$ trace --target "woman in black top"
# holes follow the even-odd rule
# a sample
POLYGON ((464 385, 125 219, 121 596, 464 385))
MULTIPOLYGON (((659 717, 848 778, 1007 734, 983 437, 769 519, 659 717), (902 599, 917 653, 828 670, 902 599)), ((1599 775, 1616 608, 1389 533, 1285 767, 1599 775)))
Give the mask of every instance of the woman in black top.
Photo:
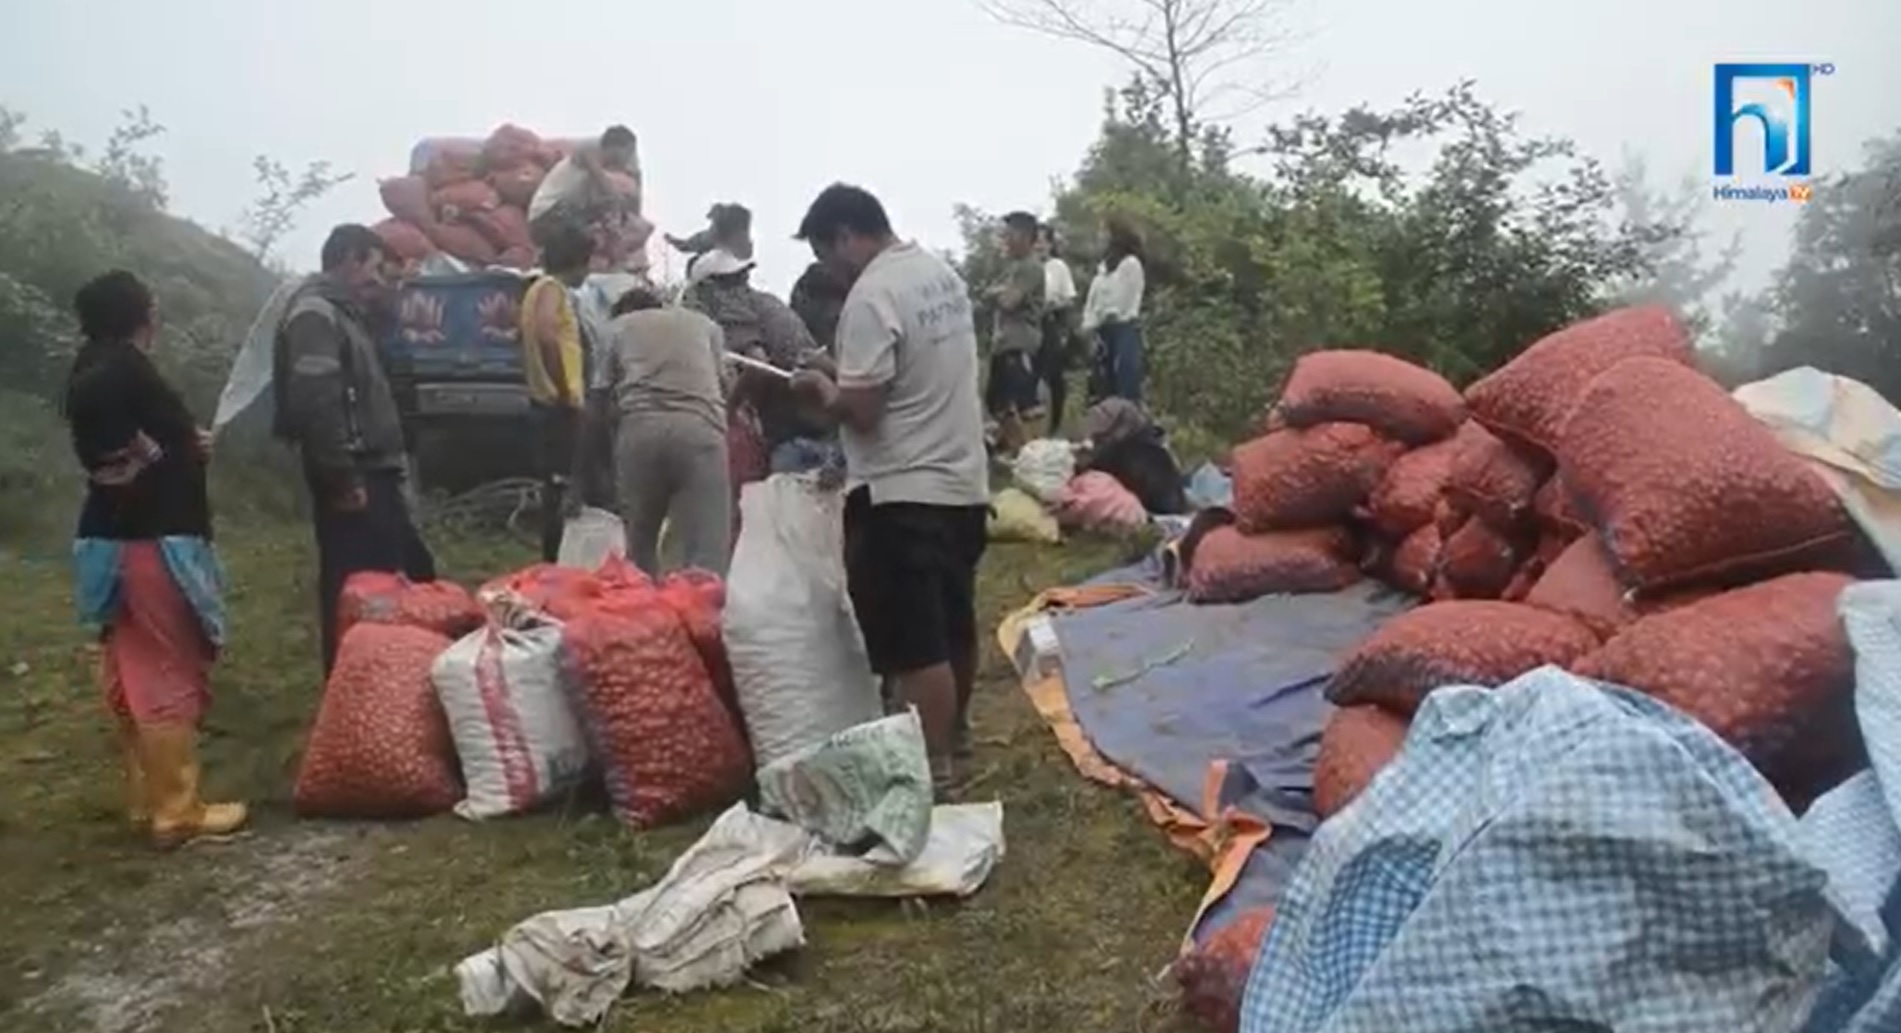
POLYGON ((149 289, 131 273, 114 270, 81 287, 74 302, 85 340, 73 363, 64 399, 74 450, 89 479, 74 546, 76 593, 84 620, 102 627, 102 680, 108 706, 117 720, 126 765, 129 816, 166 849, 196 837, 229 834, 243 825, 247 812, 242 804, 205 804, 199 797, 196 731, 209 701, 209 671, 225 636, 221 578, 214 552, 206 475, 211 440, 148 357, 157 331, 157 308, 149 289))

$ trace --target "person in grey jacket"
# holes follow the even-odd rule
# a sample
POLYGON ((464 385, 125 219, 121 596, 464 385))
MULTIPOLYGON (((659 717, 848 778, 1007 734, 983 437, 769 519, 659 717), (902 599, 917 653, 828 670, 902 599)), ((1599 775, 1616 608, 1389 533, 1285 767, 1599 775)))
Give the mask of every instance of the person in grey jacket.
POLYGON ((322 272, 308 279, 289 304, 275 342, 273 369, 276 435, 297 447, 311 494, 319 559, 318 592, 325 677, 334 665, 337 646, 337 610, 343 584, 351 574, 369 571, 400 573, 418 582, 435 579, 434 559, 414 524, 405 493, 406 445, 401 419, 372 331, 373 314, 386 309, 391 296, 391 256, 381 237, 367 227, 347 223, 332 230, 321 252, 322 272))

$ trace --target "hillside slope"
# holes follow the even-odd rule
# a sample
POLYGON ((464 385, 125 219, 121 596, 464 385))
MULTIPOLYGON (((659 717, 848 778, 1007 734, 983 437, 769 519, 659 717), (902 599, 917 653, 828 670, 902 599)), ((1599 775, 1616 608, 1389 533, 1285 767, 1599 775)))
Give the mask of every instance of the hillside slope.
POLYGON ((76 341, 68 299, 89 278, 112 267, 128 268, 151 283, 158 297, 163 325, 159 360, 207 418, 243 334, 277 280, 277 275, 235 244, 188 221, 163 213, 123 186, 43 151, 0 152, 0 465, 0 546, 8 546, 69 518, 74 482, 54 404, 76 341))

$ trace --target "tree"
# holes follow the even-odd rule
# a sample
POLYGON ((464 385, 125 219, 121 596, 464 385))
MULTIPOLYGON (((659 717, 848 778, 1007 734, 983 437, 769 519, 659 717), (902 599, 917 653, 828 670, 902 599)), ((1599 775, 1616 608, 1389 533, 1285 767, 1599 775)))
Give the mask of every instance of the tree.
POLYGON ((1735 234, 1714 258, 1703 255, 1704 233, 1696 227, 1708 203, 1704 185, 1693 176, 1684 176, 1673 193, 1656 189, 1650 184, 1647 165, 1640 155, 1627 151, 1616 184, 1619 205, 1624 210, 1624 222, 1638 234, 1645 261, 1645 275, 1616 287, 1616 300, 1626 304, 1664 303, 1678 310, 1699 337, 1714 329, 1708 301, 1733 272, 1742 250, 1741 234, 1735 234))
MULTIPOLYGON (((1616 189, 1604 170, 1565 141, 1525 135, 1512 114, 1497 111, 1464 83, 1436 96, 1415 96, 1389 111, 1359 107, 1337 115, 1305 115, 1270 128, 1263 151, 1272 168, 1260 178, 1234 170, 1226 132, 1203 132, 1182 167, 1165 98, 1139 77, 1120 96, 1072 183, 1056 197, 1057 223, 1083 271, 1101 254, 1096 225, 1109 212, 1127 216, 1145 231, 1149 288, 1143 305, 1152 401, 1157 409, 1231 440, 1248 431, 1294 357, 1318 347, 1373 347, 1422 362, 1463 383, 1495 367, 1541 336, 1600 310, 1615 284, 1639 279, 1647 268, 1643 244, 1658 231, 1615 221, 1616 189), (1401 144, 1425 145, 1437 157, 1423 176, 1409 173, 1391 154, 1401 144)), ((966 212, 966 269, 977 274, 994 258, 988 223, 966 212)))
POLYGON ((1183 169, 1190 164, 1202 126, 1232 121, 1287 93, 1270 84, 1287 81, 1272 65, 1293 40, 1280 24, 1289 0, 978 0, 980 7, 1002 23, 1106 50, 1132 65, 1142 85, 1156 94, 1167 111, 1175 160, 1183 169))
POLYGON ((333 173, 328 162, 315 161, 308 164, 300 177, 294 180, 282 162, 260 154, 252 163, 261 194, 246 209, 241 218, 243 238, 259 261, 268 261, 276 245, 294 226, 301 210, 353 177, 352 173, 333 173))
POLYGON ((142 104, 136 109, 122 110, 122 120, 109 137, 100 158, 94 165, 94 170, 109 181, 124 188, 155 210, 164 210, 168 201, 168 188, 160 158, 142 152, 143 145, 166 132, 165 127, 153 120, 147 108, 142 104))
POLYGON ((1864 168, 1817 184, 1797 223, 1793 255, 1771 294, 1782 324, 1765 357, 1769 372, 1808 364, 1862 381, 1901 406, 1901 133, 1867 144, 1864 168))

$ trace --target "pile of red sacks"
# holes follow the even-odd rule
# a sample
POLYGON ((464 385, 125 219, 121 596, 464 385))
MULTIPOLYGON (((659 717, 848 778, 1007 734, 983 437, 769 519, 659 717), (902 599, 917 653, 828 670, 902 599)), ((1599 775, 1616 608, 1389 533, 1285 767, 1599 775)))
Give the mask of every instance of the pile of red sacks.
MULTIPOLYGON (((1674 313, 1659 306, 1614 311, 1547 336, 1461 393, 1437 374, 1388 355, 1357 350, 1318 351, 1299 360, 1264 418, 1262 433, 1232 453, 1233 520, 1184 540, 1187 594, 1199 602, 1237 602, 1272 593, 1330 590, 1367 575, 1424 598, 1424 604, 1393 619, 1343 658, 1326 691, 1336 708, 1320 744, 1314 780, 1315 806, 1323 819, 1343 810, 1402 749, 1413 716, 1429 693, 1450 685, 1497 686, 1545 664, 1644 693, 1695 718, 1746 756, 1797 811, 1863 766, 1864 753, 1853 709, 1853 655, 1835 609, 1841 590, 1857 578, 1893 576, 1862 538, 1828 484, 1695 366, 1691 339, 1674 313)), ((1226 1001, 1203 972, 1226 968, 1196 956, 1188 1000, 1226 1001)), ((1212 1008, 1213 1028, 1234 1029, 1232 1008, 1212 1008)), ((1246 945, 1257 950, 1262 932, 1250 929, 1246 945)))
POLYGON ((1390 622, 1345 658, 1328 691, 1340 710, 1323 744, 1315 788, 1324 814, 1340 809, 1398 751, 1406 724, 1427 694, 1447 684, 1498 685, 1545 663, 1639 690, 1692 715, 1743 752, 1798 809, 1857 768, 1861 749, 1852 712, 1852 656, 1833 607, 1841 588, 1859 576, 1886 576, 1827 483, 1695 365, 1690 335, 1669 309, 1647 306, 1615 311, 1551 334, 1461 393, 1436 374, 1386 354, 1344 350, 1312 353, 1296 363, 1264 422, 1264 432, 1233 453, 1234 523, 1203 535, 1185 559, 1189 594, 1205 601, 1237 601, 1268 593, 1329 590, 1365 573, 1425 598, 1428 603, 1390 622))
MULTIPOLYGON (((421 817, 448 811, 466 794, 455 742, 471 729, 452 729, 439 693, 446 690, 437 663, 457 639, 512 628, 557 626, 560 646, 548 654, 550 690, 571 709, 586 740, 587 767, 604 781, 616 816, 638 828, 669 822, 729 803, 743 793, 754 769, 720 633, 725 586, 716 575, 681 571, 657 584, 616 558, 594 572, 539 565, 493 581, 474 594, 446 580, 417 585, 392 574, 358 574, 345 585, 342 609, 346 628, 302 761, 294 799, 299 813, 315 817, 380 819, 421 817)), ((475 677, 490 718, 535 710, 551 702, 509 697, 537 687, 526 682, 509 686, 500 667, 475 677)), ((521 740, 520 721, 512 718, 481 734, 521 740)), ((533 744, 522 740, 504 763, 528 763, 533 744)))
MULTIPOLYGON (((439 251, 476 267, 502 266, 527 270, 539 260, 529 230, 528 207, 549 170, 577 146, 574 140, 548 140, 520 127, 505 123, 484 140, 446 139, 429 141, 419 151, 422 165, 407 175, 380 181, 381 198, 390 216, 374 227, 400 259, 413 264, 439 251)), ((626 214, 604 220, 596 226, 596 268, 635 271, 646 268, 645 248, 653 227, 637 216, 626 214)), ((630 176, 608 173, 632 209, 638 207, 639 184, 630 176)))

